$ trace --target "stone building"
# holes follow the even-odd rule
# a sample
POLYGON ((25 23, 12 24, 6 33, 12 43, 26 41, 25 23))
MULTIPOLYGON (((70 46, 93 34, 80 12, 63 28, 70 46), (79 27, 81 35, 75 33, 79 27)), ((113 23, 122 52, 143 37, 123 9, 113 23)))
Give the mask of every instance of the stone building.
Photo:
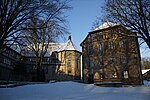
POLYGON ((17 80, 20 78, 13 75, 15 74, 13 72, 15 71, 13 71, 17 62, 20 60, 21 56, 19 53, 14 50, 10 48, 5 45, 4 46, 3 45, 1 49, 0 47, 0 80, 17 80))
POLYGON ((138 41, 134 36, 136 36, 136 33, 134 33, 128 30, 122 26, 120 25, 109 22, 107 22, 97 28, 93 31, 89 32, 85 39, 84 40, 81 44, 82 48, 82 56, 83 76, 83 81, 86 83, 97 83, 101 84, 106 83, 119 83, 129 85, 139 85, 143 84, 141 71, 140 58, 140 54, 139 50, 138 41), (130 35, 130 37, 126 35, 126 34, 130 35))
MULTIPOLYGON (((42 60, 42 64, 41 65, 45 75, 45 81, 54 80, 71 80, 80 79, 81 77, 81 52, 77 50, 71 39, 71 36, 69 36, 68 41, 65 43, 49 43, 49 45, 47 51, 47 52, 42 60)), ((28 80, 30 81, 34 81, 36 78, 36 70, 37 72, 36 63, 36 57, 31 50, 24 50, 22 54, 25 58, 26 63, 25 63, 27 70, 28 76, 28 80)))

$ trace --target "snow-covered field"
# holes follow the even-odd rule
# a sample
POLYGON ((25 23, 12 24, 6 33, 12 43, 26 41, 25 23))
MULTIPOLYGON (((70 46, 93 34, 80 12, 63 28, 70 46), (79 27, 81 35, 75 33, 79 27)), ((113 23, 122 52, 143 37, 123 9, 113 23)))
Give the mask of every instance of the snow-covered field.
POLYGON ((122 87, 118 88, 108 87, 101 87, 95 86, 92 84, 86 84, 71 82, 55 82, 57 83, 41 84, 27 85, 11 88, 0 88, 0 100, 150 100, 150 86, 146 86, 128 87, 122 87))

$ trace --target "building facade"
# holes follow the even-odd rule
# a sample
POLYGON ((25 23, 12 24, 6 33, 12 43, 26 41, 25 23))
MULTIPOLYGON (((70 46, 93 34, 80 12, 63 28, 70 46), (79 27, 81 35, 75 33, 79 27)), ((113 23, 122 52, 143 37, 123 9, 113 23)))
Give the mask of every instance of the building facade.
MULTIPOLYGON (((43 71, 45 75, 45 81, 56 80, 60 81, 65 80, 70 80, 81 79, 81 52, 77 50, 71 39, 71 36, 69 36, 68 41, 65 43, 49 43, 48 50, 47 48, 47 52, 42 60, 41 66, 43 71)), ((36 56, 34 56, 32 51, 25 50, 23 54, 21 55, 25 56, 25 63, 27 70, 28 76, 28 81, 35 81, 36 77, 37 68, 36 67, 36 56)))
POLYGON ((138 40, 134 37, 136 34, 128 30, 120 25, 111 23, 112 22, 107 22, 109 23, 105 23, 97 28, 93 31, 89 32, 87 36, 81 44, 82 48, 82 57, 83 77, 83 81, 87 83, 98 83, 115 82, 119 82, 123 84, 130 85, 138 85, 143 84, 142 79, 141 69, 140 60, 140 55, 139 51, 138 40), (130 37, 126 35, 126 34, 130 35, 130 37))
POLYGON ((14 71, 15 66, 19 60, 20 60, 21 56, 19 53, 12 49, 6 46, 3 46, 0 50, 0 80, 12 80, 16 79, 16 81, 19 77, 14 76, 13 69, 14 71))

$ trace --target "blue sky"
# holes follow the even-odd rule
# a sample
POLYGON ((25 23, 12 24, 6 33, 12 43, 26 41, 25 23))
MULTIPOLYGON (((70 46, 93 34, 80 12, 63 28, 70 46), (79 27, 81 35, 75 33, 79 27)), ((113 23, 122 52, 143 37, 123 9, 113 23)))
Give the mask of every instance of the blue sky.
MULTIPOLYGON (((69 22, 69 32, 70 32, 72 37, 72 41, 73 41, 76 47, 79 51, 82 51, 82 49, 80 45, 80 43, 84 40, 87 35, 90 30, 91 32, 91 28, 93 23, 96 19, 97 17, 101 16, 101 12, 102 12, 101 8, 102 4, 103 6, 104 0, 72 0, 70 3, 70 4, 73 8, 73 9, 69 11, 67 19, 69 22)), ((141 52, 141 56, 143 57, 147 57, 149 56, 150 58, 150 49, 146 49, 145 51, 145 45, 142 45, 141 52)))
POLYGON ((96 19, 96 16, 100 16, 101 12, 100 14, 100 6, 103 2, 103 0, 73 0, 71 3, 71 5, 73 8, 69 13, 67 18, 69 22, 70 30, 69 30, 71 33, 72 39, 78 50, 79 49, 81 52, 81 48, 80 44, 84 39, 90 30, 91 30, 92 24, 96 19))

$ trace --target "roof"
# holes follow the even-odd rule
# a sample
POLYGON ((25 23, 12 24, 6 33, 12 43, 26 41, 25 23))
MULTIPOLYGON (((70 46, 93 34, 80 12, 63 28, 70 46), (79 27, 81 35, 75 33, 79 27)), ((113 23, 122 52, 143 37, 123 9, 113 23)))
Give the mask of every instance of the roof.
POLYGON ((65 46, 63 47, 66 47, 62 50, 74 50, 78 51, 75 46, 71 40, 72 39, 68 39, 68 41, 67 41, 65 46))
POLYGON ((150 69, 144 69, 146 70, 142 70, 142 74, 144 74, 149 71, 150 71, 150 69))
MULTIPOLYGON (((70 50, 68 51, 78 51, 79 52, 76 48, 72 41, 70 36, 69 35, 68 41, 65 43, 51 43, 47 44, 49 45, 47 50, 47 54, 46 52, 45 56, 49 56, 53 53, 51 52, 56 52, 57 51, 58 52, 67 50, 66 51, 70 50)), ((30 50, 28 50, 28 53, 25 53, 22 55, 27 56, 34 56, 34 52, 30 50)), ((27 48, 26 49, 27 51, 27 48)))
POLYGON ((111 22, 107 22, 98 27, 94 29, 94 31, 97 30, 99 30, 111 27, 118 25, 120 24, 113 23, 111 22))
POLYGON ((85 39, 82 41, 80 45, 82 46, 82 42, 83 44, 86 39, 87 37, 88 39, 89 34, 91 34, 98 31, 112 27, 116 26, 120 26, 120 24, 118 24, 110 22, 105 22, 105 23, 94 29, 93 31, 89 32, 85 39))

